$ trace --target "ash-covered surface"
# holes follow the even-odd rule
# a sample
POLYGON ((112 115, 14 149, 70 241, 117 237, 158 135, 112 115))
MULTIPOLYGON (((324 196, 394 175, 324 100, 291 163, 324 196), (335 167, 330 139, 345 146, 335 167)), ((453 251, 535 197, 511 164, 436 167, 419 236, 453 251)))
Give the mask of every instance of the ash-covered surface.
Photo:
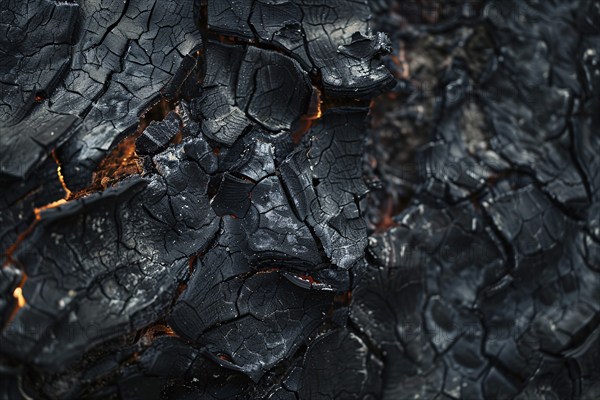
POLYGON ((597 399, 600 395, 600 1, 450 0, 212 0, 24 1, 0 0, 0 325, 0 399, 523 399, 597 399))

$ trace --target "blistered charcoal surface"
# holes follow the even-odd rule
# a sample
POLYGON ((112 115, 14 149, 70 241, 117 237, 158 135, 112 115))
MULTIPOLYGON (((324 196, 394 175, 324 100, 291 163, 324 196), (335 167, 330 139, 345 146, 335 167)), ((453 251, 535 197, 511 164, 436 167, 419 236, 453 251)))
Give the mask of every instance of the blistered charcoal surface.
POLYGON ((230 0, 0 1, 0 399, 519 399, 597 399, 600 395, 600 1, 450 0, 230 0))

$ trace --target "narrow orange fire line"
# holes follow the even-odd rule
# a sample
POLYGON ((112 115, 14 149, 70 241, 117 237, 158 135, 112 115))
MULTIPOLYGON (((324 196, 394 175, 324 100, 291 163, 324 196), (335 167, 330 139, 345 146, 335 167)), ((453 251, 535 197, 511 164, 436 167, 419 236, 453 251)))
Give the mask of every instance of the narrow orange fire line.
MULTIPOLYGON (((67 186, 61 171, 61 165, 54 149, 51 154, 57 165, 57 172, 58 178, 65 192, 65 197, 40 207, 34 208, 33 211, 35 216, 34 220, 27 229, 19 234, 16 241, 6 250, 5 254, 7 258, 7 262, 4 264, 4 268, 10 263, 17 265, 18 263, 14 258, 14 253, 23 240, 30 234, 41 219, 41 213, 46 210, 57 207, 66 203, 72 198, 73 194, 71 190, 67 186)), ((21 265, 23 277, 20 283, 13 291, 13 296, 17 301, 15 306, 8 319, 7 323, 11 323, 19 310, 26 305, 26 300, 23 294, 23 286, 27 280, 27 276, 21 265)))
POLYGON ((58 178, 65 192, 65 196, 64 200, 69 200, 72 196, 73 194, 66 184, 65 180, 63 174, 62 176, 61 164, 56 154, 56 150, 52 150, 51 154, 57 165, 57 172, 58 178))
POLYGON ((308 113, 302 116, 299 121, 299 126, 292 134, 292 138, 295 143, 299 143, 304 135, 308 132, 313 125, 322 117, 323 111, 323 101, 321 93, 319 89, 315 88, 315 94, 312 100, 312 103, 309 107, 308 113))

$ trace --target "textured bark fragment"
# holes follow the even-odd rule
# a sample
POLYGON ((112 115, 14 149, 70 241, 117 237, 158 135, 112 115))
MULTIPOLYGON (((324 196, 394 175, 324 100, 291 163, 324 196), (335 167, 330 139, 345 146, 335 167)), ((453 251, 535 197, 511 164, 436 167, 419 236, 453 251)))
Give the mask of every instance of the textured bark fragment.
MULTIPOLYGON (((0 22, 0 48, 3 54, 2 66, 3 70, 0 91, 3 95, 0 101, 0 125, 3 129, 16 125, 40 102, 54 90, 70 60, 70 48, 74 40, 76 23, 79 13, 79 8, 76 4, 39 1, 3 1, 2 6, 3 12, 0 22)), ((40 134, 32 134, 31 137, 35 138, 40 134)), ((3 146, 8 142, 2 142, 3 146)), ((43 134, 47 134, 44 129, 43 134)))
POLYGON ((285 51, 300 62, 307 71, 319 71, 326 93, 331 96, 347 98, 370 98, 393 85, 393 79, 389 72, 378 63, 377 56, 389 50, 387 39, 383 34, 373 35, 369 27, 370 12, 368 2, 343 0, 329 1, 290 1, 272 2, 260 0, 250 3, 233 0, 208 5, 208 28, 212 31, 245 39, 257 39, 266 43, 272 44, 285 51))
MULTIPOLYGON (((157 173, 146 178, 133 178, 100 194, 95 194, 43 212, 33 234, 25 239, 13 256, 26 268, 28 278, 22 290, 27 303, 3 332, 2 351, 45 368, 55 369, 79 357, 92 346, 102 341, 144 327, 162 316, 171 302, 178 284, 185 276, 188 257, 202 250, 216 232, 218 224, 210 208, 206 194, 208 178, 195 160, 187 158, 183 144, 154 157, 157 173)), ((188 148, 194 144, 189 140, 188 148)))
POLYGON ((277 53, 250 47, 247 52, 240 68, 236 91, 237 103, 252 118, 271 131, 290 130, 299 117, 307 112, 312 90, 311 84, 307 74, 303 71, 298 63, 292 59, 277 53))
POLYGON ((304 148, 300 148, 284 161, 281 172, 288 191, 293 199, 299 218, 306 221, 314 230, 324 248, 327 255, 336 266, 348 268, 361 257, 366 245, 366 227, 358 203, 359 199, 366 194, 366 188, 362 180, 360 169, 364 138, 363 134, 365 113, 364 109, 338 109, 325 112, 321 120, 310 131, 304 148))
MULTIPOLYGON (((133 0, 103 3, 83 2, 82 4, 45 2, 18 3, 28 11, 17 18, 18 7, 14 6, 15 16, 6 23, 18 30, 27 30, 36 26, 40 33, 33 31, 20 46, 9 46, 10 41, 3 44, 8 47, 5 52, 16 60, 25 57, 42 77, 20 75, 18 79, 37 80, 40 92, 46 90, 31 113, 14 121, 10 135, 2 135, 0 143, 4 160, 2 174, 23 178, 28 176, 52 149, 66 142, 59 151, 59 157, 64 163, 63 172, 67 181, 77 191, 87 185, 99 161, 122 136, 135 128, 140 114, 159 98, 160 91, 166 88, 166 95, 174 95, 181 77, 180 69, 189 69, 189 60, 202 43, 194 22, 192 1, 184 3, 133 0), (5 168, 9 161, 21 159, 11 148, 27 152, 26 163, 17 171, 5 168), (43 16, 35 16, 37 7, 47 10, 46 24, 43 16), (24 47, 43 49, 39 52, 32 52, 24 47), (50 72, 36 66, 47 64, 50 72), (54 38, 53 44, 43 45, 50 38, 54 38), (35 41, 34 45, 28 46, 28 40, 35 41), (75 22, 76 17, 82 22, 79 26, 75 22), (36 128, 45 123, 42 130, 36 128), (55 66, 58 61, 63 67, 55 66)), ((2 80, 13 84, 10 76, 2 80)))
POLYGON ((170 141, 180 132, 180 120, 174 112, 171 112, 164 120, 159 122, 153 121, 150 124, 144 131, 141 136, 137 138, 135 147, 137 154, 142 155, 156 154, 163 150, 168 146, 170 141))
MULTIPOLYGON (((245 373, 256 381, 270 368, 290 355, 321 322, 323 314, 332 300, 332 293, 312 293, 293 285, 280 274, 274 263, 270 269, 261 268, 253 274, 244 255, 239 251, 233 251, 236 242, 227 242, 225 237, 219 240, 228 244, 227 248, 220 246, 210 250, 197 266, 187 288, 176 305, 170 318, 170 323, 178 333, 200 345, 204 353, 224 367, 245 373)), ((281 270, 286 267, 281 263, 281 270)))
POLYGON ((238 77, 239 67, 244 55, 242 46, 227 46, 214 43, 208 43, 205 49, 206 53, 206 70, 203 82, 203 90, 200 96, 192 101, 192 108, 195 119, 201 121, 203 133, 213 140, 230 146, 251 126, 251 122, 241 109, 235 104, 235 83, 238 77))

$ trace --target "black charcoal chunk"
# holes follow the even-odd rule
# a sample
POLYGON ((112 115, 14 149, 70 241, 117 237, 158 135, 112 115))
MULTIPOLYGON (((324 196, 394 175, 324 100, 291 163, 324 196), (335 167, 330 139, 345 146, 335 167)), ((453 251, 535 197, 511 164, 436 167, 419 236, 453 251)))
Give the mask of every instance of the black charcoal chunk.
POLYGON ((248 24, 249 17, 251 13, 252 3, 245 0, 225 0, 221 1, 209 1, 207 5, 208 22, 208 28, 219 32, 226 35, 233 35, 245 38, 253 38, 253 33, 248 24))
POLYGON ((244 56, 244 49, 240 46, 228 46, 215 43, 208 43, 205 49, 206 55, 206 71, 203 83, 203 89, 200 96, 192 101, 192 108, 195 118, 202 122, 202 132, 209 138, 223 144, 230 146, 247 130, 251 127, 251 122, 243 111, 235 104, 235 82, 237 82, 240 65, 244 56))
POLYGON ((322 244, 327 255, 336 266, 348 268, 362 256, 366 245, 366 226, 359 209, 358 200, 365 195, 367 190, 360 173, 361 155, 364 144, 364 109, 340 109, 326 112, 321 120, 309 132, 308 148, 300 148, 286 159, 281 167, 283 181, 293 201, 298 216, 312 227, 322 244))
POLYGON ((233 175, 226 173, 223 177, 222 181, 217 193, 210 203, 216 215, 221 216, 231 215, 237 218, 244 218, 251 204, 250 195, 255 185, 253 182, 239 178, 233 175))
POLYGON ((247 51, 240 68, 236 94, 239 107, 247 112, 249 116, 271 131, 290 130, 296 121, 307 112, 312 90, 310 81, 306 72, 303 71, 298 63, 290 58, 274 52, 251 47, 247 51))
POLYGON ((144 131, 140 137, 136 141, 136 152, 140 155, 153 155, 165 149, 171 141, 180 130, 180 121, 175 112, 170 112, 164 120, 159 122, 153 121, 144 131))
MULTIPOLYGON (((74 3, 34 1, 4 2, 0 28, 3 33, 0 37, 0 48, 3 55, 2 66, 2 79, 0 83, 0 126, 3 130, 17 124, 30 113, 35 104, 45 100, 46 96, 54 90, 71 59, 70 48, 77 33, 76 22, 80 12, 80 6, 74 3)), ((23 132, 28 137, 36 139, 38 132, 23 132)), ((62 132, 56 131, 56 140, 62 132)))

